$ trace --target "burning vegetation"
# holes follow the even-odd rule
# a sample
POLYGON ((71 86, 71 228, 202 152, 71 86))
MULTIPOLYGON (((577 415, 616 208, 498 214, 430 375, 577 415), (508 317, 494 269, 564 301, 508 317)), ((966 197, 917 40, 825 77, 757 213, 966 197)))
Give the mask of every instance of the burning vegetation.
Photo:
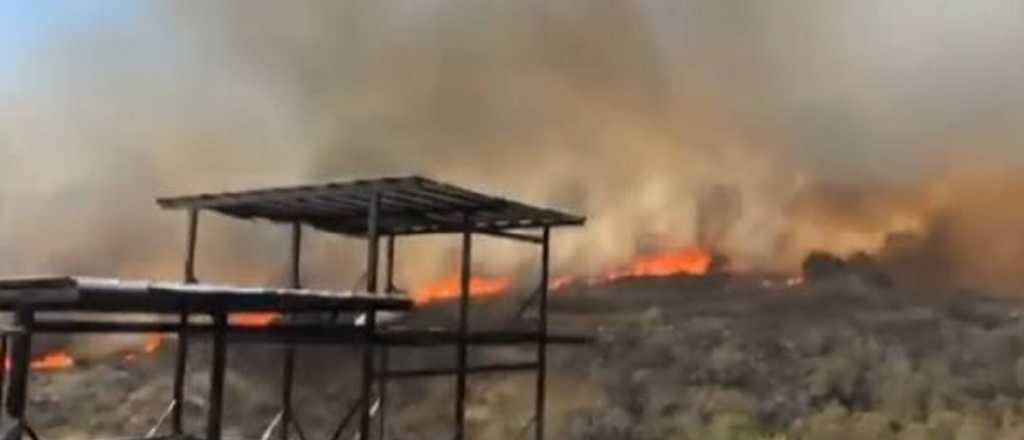
MULTIPOLYGON (((824 273, 810 268, 805 275, 772 277, 740 273, 692 276, 684 272, 564 284, 549 304, 558 321, 599 332, 596 346, 552 354, 552 435, 571 440, 671 439, 808 440, 970 440, 1015 439, 1024 432, 1022 336, 1024 306, 1015 302, 973 296, 935 295, 946 299, 923 298, 895 284, 880 285, 866 272, 851 269, 853 258, 836 260, 818 254, 807 261, 830 261, 824 273)), ((34 402, 39 430, 49 435, 114 434, 126 426, 112 420, 129 420, 128 426, 142 431, 155 421, 168 383, 151 378, 172 367, 173 351, 161 349, 113 369, 110 362, 93 362, 34 376, 32 387, 42 396, 34 402), (78 395, 112 387, 132 395, 129 399, 85 399, 78 395), (143 398, 156 401, 145 413, 138 411, 143 398), (89 425, 74 417, 94 417, 89 425)), ((301 358, 310 371, 298 382, 296 405, 308 432, 328 432, 335 422, 340 396, 354 384, 340 378, 356 370, 352 352, 306 348, 301 358)), ((257 436, 274 414, 276 395, 255 393, 255 385, 279 374, 273 360, 255 350, 233 350, 229 365, 248 365, 232 370, 228 393, 239 408, 225 421, 234 433, 257 436)), ((392 434, 398 438, 418 439, 445 434, 450 411, 443 403, 451 396, 450 383, 444 380, 419 383, 395 382, 392 434)), ((478 438, 505 438, 523 427, 524 378, 514 375, 482 382, 471 394, 472 433, 478 438)), ((512 286, 503 294, 486 293, 488 300, 473 304, 485 321, 501 320, 521 294, 512 286)), ((416 321, 431 322, 449 314, 456 303, 439 299, 422 303, 416 321)), ((441 360, 425 352, 398 355, 401 365, 427 367, 441 360)), ((478 353, 482 360, 527 354, 528 349, 511 349, 498 353, 478 353)), ((202 424, 202 401, 190 402, 190 424, 202 424)), ((201 355, 198 370, 207 368, 201 355)))

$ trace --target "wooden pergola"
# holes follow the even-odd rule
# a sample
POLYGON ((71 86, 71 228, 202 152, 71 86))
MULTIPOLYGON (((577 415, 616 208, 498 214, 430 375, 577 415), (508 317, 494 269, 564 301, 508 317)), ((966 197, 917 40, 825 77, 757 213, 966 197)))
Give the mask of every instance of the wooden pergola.
POLYGON ((172 437, 187 436, 182 415, 189 340, 198 335, 212 336, 211 382, 205 439, 220 440, 226 353, 228 343, 276 343, 285 345, 280 410, 276 422, 280 439, 287 440, 293 427, 306 439, 291 415, 296 344, 358 345, 361 349, 361 378, 358 402, 335 429, 331 440, 339 439, 352 417, 358 420, 359 439, 369 440, 373 433, 372 418, 377 417, 379 439, 386 437, 387 380, 450 375, 455 376, 454 439, 465 439, 467 375, 503 371, 535 371, 537 375, 534 425, 536 439, 544 439, 545 392, 548 344, 586 344, 588 337, 549 334, 548 305, 550 238, 552 228, 584 225, 585 218, 488 195, 417 176, 374 179, 158 199, 160 207, 188 212, 187 246, 182 283, 145 282, 73 277, 0 278, 0 310, 14 312, 14 326, 5 330, 0 349, 5 356, 11 339, 11 365, 5 402, 5 439, 18 439, 24 434, 35 435, 24 420, 33 333, 174 333, 179 338, 173 390, 168 413, 172 437), (263 220, 292 226, 290 288, 257 288, 199 283, 194 266, 200 211, 210 211, 241 219, 263 220), (496 331, 473 331, 469 328, 472 237, 481 233, 540 246, 540 279, 534 294, 528 299, 538 307, 537 328, 496 331), (378 322, 378 311, 409 311, 414 301, 396 291, 394 283, 396 241, 400 236, 444 233, 462 235, 460 295, 454 329, 426 329, 387 327, 378 322), (303 289, 301 279, 301 247, 303 225, 329 233, 366 239, 366 281, 364 293, 303 289), (391 369, 387 362, 389 347, 456 346, 454 368, 413 370, 391 369), (469 346, 536 344, 535 362, 468 366, 469 346), (309 313, 356 316, 351 322, 332 321, 306 325, 286 319, 261 328, 232 324, 232 313, 272 312, 287 316, 309 313), (62 318, 37 319, 37 312, 82 312, 139 313, 177 317, 174 322, 85 321, 62 318), (381 238, 386 239, 383 289, 378 283, 381 238))

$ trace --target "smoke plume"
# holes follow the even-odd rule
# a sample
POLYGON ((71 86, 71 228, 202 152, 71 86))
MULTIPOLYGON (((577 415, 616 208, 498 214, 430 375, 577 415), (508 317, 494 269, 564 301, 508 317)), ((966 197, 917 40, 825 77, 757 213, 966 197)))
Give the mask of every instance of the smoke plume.
MULTIPOLYGON (((695 0, 462 2, 442 1, 168 2, 97 14, 96 22, 54 30, 0 84, 7 105, 0 112, 0 226, 4 233, 0 272, 72 272, 176 278, 184 220, 158 211, 150 200, 158 195, 373 175, 419 173, 589 215, 587 229, 556 237, 558 270, 586 272, 622 262, 643 251, 710 240, 739 267, 792 270, 810 249, 881 252, 913 279, 939 286, 961 285, 1015 292, 1024 286, 1018 267, 1024 258, 1021 137, 1024 6, 1010 0, 978 2, 862 2, 695 0), (700 194, 715 185, 729 189, 722 212, 697 220, 700 194), (892 248, 894 234, 909 238, 898 252, 892 248), (719 216, 723 224, 698 226, 719 216)), ((287 256, 287 233, 204 219, 200 264, 218 269, 205 277, 273 280, 287 256)), ((309 277, 321 281, 349 280, 360 271, 353 243, 323 240, 311 250, 309 277)), ((449 271, 454 262, 436 252, 428 264, 407 264, 412 284, 449 271)), ((532 256, 486 241, 484 251, 502 257, 485 270, 510 270, 532 256)), ((401 256, 419 261, 435 241, 403 246, 401 256)))

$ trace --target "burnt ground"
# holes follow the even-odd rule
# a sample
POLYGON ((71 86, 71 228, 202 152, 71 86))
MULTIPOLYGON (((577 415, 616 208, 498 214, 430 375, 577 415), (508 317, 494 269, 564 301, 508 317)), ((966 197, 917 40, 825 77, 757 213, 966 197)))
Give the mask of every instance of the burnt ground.
MULTIPOLYGON (((551 358, 549 429, 552 438, 578 440, 645 439, 695 440, 700 439, 884 439, 1024 439, 1024 325, 1019 304, 976 295, 911 295, 898 288, 883 288, 856 277, 840 277, 793 287, 765 286, 758 277, 728 278, 723 276, 626 280, 599 287, 578 286, 553 294, 551 306, 557 328, 592 332, 598 339, 592 346, 554 349, 551 358)), ((31 384, 30 421, 45 438, 90 438, 145 433, 169 402, 173 340, 156 353, 127 361, 107 357, 58 372, 34 374, 31 384)), ((300 352, 296 412, 309 437, 324 440, 355 397, 358 355, 350 349, 303 348, 300 352)), ((226 433, 256 439, 276 412, 281 348, 243 346, 229 351, 226 433)), ((473 439, 526 439, 533 396, 533 374, 500 374, 472 378, 469 414, 473 439)), ((411 440, 444 438, 451 428, 451 378, 396 382, 392 387, 389 438, 411 440)), ((188 388, 189 428, 201 433, 207 381, 205 371, 207 346, 194 346, 195 362, 188 388)), ((520 296, 475 301, 476 328, 530 325, 513 317, 520 296)), ((405 350, 392 352, 397 365, 408 368, 443 365, 454 357, 452 351, 405 350)), ((476 361, 529 360, 532 347, 475 351, 476 361)), ((451 304, 434 304, 417 313, 417 324, 441 323, 455 311, 451 304)))

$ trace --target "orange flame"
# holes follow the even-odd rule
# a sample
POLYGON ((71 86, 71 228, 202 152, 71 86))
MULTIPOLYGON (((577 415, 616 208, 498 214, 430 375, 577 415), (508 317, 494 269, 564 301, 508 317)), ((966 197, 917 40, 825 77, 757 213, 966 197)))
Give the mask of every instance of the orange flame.
POLYGON ((576 281, 575 277, 568 275, 561 275, 563 276, 558 276, 550 280, 549 285, 549 290, 555 291, 560 290, 567 287, 572 284, 576 281))
POLYGON ((240 326, 261 327, 269 325, 279 318, 279 314, 271 312, 252 312, 250 313, 236 313, 231 315, 231 320, 233 324, 240 326))
POLYGON ((48 353, 30 362, 30 367, 35 370, 54 370, 68 368, 75 365, 75 359, 68 353, 61 351, 57 351, 48 353))
MULTIPOLYGON (((425 288, 415 291, 413 295, 413 299, 420 304, 438 300, 456 298, 460 295, 461 289, 461 280, 459 275, 455 274, 445 278, 425 288)), ((511 284, 511 280, 507 278, 501 277, 490 278, 484 277, 471 277, 469 289, 471 296, 488 296, 502 293, 508 289, 511 284)))
POLYGON ((153 353, 159 348, 162 343, 162 335, 153 333, 155 334, 146 334, 143 349, 143 353, 153 353))
POLYGON ((630 277, 660 277, 683 274, 690 275, 703 275, 708 272, 712 257, 706 250, 698 247, 689 247, 678 250, 669 251, 639 258, 626 267, 606 272, 601 281, 607 282, 630 277))

